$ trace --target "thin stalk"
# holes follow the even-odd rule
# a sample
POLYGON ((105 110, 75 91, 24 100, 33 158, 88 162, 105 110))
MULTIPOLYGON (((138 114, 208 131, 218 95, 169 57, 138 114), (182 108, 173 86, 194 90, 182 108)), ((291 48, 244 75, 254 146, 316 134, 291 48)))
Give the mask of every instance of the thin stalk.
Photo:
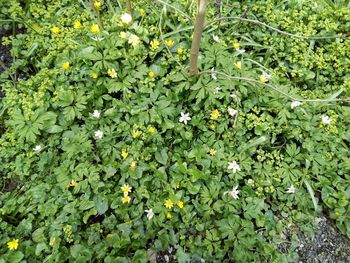
POLYGON ((132 12, 132 5, 131 0, 126 0, 126 7, 127 11, 131 16, 132 12))
POLYGON ((198 65, 198 60, 200 45, 202 35, 204 28, 205 18, 207 5, 206 0, 198 0, 198 10, 194 26, 194 30, 192 43, 190 53, 190 65, 189 74, 192 75, 196 76, 199 74, 198 65))

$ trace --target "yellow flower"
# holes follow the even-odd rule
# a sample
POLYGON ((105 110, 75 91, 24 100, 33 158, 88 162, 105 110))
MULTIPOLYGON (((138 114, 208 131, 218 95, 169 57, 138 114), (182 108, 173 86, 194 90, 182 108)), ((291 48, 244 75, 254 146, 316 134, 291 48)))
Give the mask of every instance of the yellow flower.
POLYGON ((11 250, 16 250, 18 248, 19 244, 19 240, 18 239, 14 239, 8 242, 7 243, 8 249, 11 250))
POLYGON ((169 209, 173 207, 173 201, 170 199, 168 199, 166 200, 164 206, 165 204, 165 207, 169 209))
POLYGON ((124 195, 122 198, 122 202, 125 204, 126 203, 130 203, 131 199, 128 195, 124 195))
POLYGON ((97 72, 93 72, 91 75, 92 78, 97 79, 98 77, 98 73, 97 72))
POLYGON ((216 154, 216 150, 214 149, 210 149, 209 152, 210 155, 214 156, 216 154))
POLYGON ((55 27, 51 28, 51 32, 55 35, 57 36, 60 32, 60 30, 57 26, 53 26, 55 27))
POLYGON ((177 205, 181 210, 184 206, 184 203, 182 201, 178 201, 177 204, 177 205))
POLYGON ((136 130, 133 130, 132 132, 132 136, 134 139, 138 138, 141 134, 141 132, 136 130))
POLYGON ((97 10, 101 8, 101 4, 102 5, 100 1, 95 1, 94 4, 94 6, 97 10))
POLYGON ((174 41, 172 40, 168 40, 167 39, 166 44, 168 47, 172 47, 174 45, 174 41))
POLYGON ((150 71, 149 74, 148 74, 150 78, 154 78, 155 77, 155 73, 152 71, 150 71))
POLYGON ((69 186, 74 187, 76 187, 78 183, 77 181, 73 180, 71 180, 69 186))
POLYGON ((156 132, 156 129, 154 127, 150 127, 148 130, 150 134, 151 133, 152 134, 156 132))
POLYGON ((211 120, 217 120, 219 118, 220 114, 220 112, 216 109, 212 111, 210 117, 211 120))
POLYGON ((211 123, 210 128, 214 130, 216 127, 213 123, 212 125, 211 123))
POLYGON ((118 77, 117 76, 117 74, 115 70, 113 69, 108 69, 107 74, 112 78, 118 77))
POLYGON ((82 26, 81 22, 79 21, 75 21, 74 24, 74 29, 80 29, 82 26))
POLYGON ((123 190, 124 196, 126 194, 127 195, 130 191, 131 193, 132 187, 130 185, 126 184, 124 184, 121 188, 122 192, 123 190))
POLYGON ((100 29, 98 25, 97 24, 93 24, 90 29, 91 32, 95 34, 96 34, 100 32, 100 29))
POLYGON ((140 42, 140 41, 139 37, 133 34, 131 35, 130 36, 128 42, 128 43, 134 45, 132 46, 137 46, 140 42))
POLYGON ((233 45, 233 46, 235 49, 239 49, 240 47, 240 43, 239 42, 235 42, 233 45))
POLYGON ((237 69, 241 69, 242 65, 242 63, 240 61, 234 64, 237 69))
POLYGON ((259 78, 260 82, 264 83, 268 82, 268 78, 266 76, 262 75, 261 74, 259 78))
POLYGON ((137 164, 137 162, 136 161, 132 161, 130 165, 131 170, 132 169, 135 169, 137 164))
POLYGON ((178 54, 181 55, 183 54, 184 50, 183 48, 179 47, 177 51, 178 54))
POLYGON ((127 37, 126 32, 123 31, 119 33, 119 37, 123 39, 126 39, 127 37))
POLYGON ((151 44, 151 49, 154 50, 158 48, 160 43, 159 42, 157 39, 153 39, 155 40, 152 40, 150 44, 151 44))
POLYGON ((56 243, 56 239, 55 238, 51 238, 49 242, 49 243, 50 246, 54 246, 56 243))
POLYGON ((70 66, 69 62, 66 62, 62 64, 62 68, 65 70, 67 70, 70 66))
POLYGON ((122 151, 121 156, 124 158, 122 159, 126 159, 128 156, 128 152, 124 151, 122 151))
POLYGON ((171 219, 172 217, 172 215, 169 211, 166 216, 168 218, 166 219, 171 219))
POLYGON ((142 17, 145 13, 145 10, 141 8, 140 10, 139 8, 139 12, 142 17))
POLYGON ((112 233, 108 233, 110 234, 107 234, 106 238, 110 238, 114 235, 112 233))

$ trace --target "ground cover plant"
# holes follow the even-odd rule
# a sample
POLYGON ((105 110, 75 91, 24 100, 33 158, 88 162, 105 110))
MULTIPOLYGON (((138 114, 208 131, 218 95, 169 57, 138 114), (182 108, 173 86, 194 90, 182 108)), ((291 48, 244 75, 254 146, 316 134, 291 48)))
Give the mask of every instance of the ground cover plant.
POLYGON ((204 26, 197 59, 190 51, 196 36, 195 23, 198 7, 203 1, 137 1, 39 1, 0 0, 1 11, 0 24, 4 29, 13 30, 13 36, 3 38, 3 45, 11 45, 12 65, 1 65, 5 70, 0 76, 1 88, 7 95, 0 100, 0 164, 1 193, 0 198, 0 262, 153 262, 163 254, 177 262, 298 262, 296 250, 300 234, 312 235, 318 214, 325 211, 344 235, 350 237, 349 205, 350 189, 350 127, 350 41, 348 36, 350 11, 345 1, 207 1, 204 26))

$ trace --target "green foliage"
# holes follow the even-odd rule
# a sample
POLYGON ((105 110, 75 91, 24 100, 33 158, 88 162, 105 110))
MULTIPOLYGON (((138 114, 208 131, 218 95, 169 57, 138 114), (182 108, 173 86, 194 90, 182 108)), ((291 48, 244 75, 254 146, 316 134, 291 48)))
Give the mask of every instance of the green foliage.
MULTIPOLYGON (((350 111, 347 103, 304 103, 293 109, 286 97, 257 83, 228 79, 221 75, 201 74, 198 79, 188 78, 186 72, 191 36, 186 20, 175 10, 146 2, 135 2, 132 23, 121 23, 122 9, 115 1, 105 1, 98 12, 84 1, 36 1, 21 9, 20 1, 11 0, 10 4, 23 11, 3 13, 9 17, 26 18, 27 33, 5 40, 13 43, 12 52, 16 60, 10 70, 31 73, 26 80, 19 80, 14 90, 12 81, 6 80, 3 86, 7 96, 0 101, 0 112, 5 129, 0 140, 0 180, 2 187, 0 198, 0 253, 6 262, 66 262, 147 262, 156 254, 171 253, 177 262, 198 262, 203 259, 209 262, 297 262, 298 233, 312 234, 317 213, 321 206, 327 207, 340 230, 350 237, 349 206, 350 134, 350 111), (19 248, 10 251, 6 243, 19 238, 19 248), (99 33, 90 31, 93 24, 99 25, 99 33), (231 169, 233 160, 240 167, 231 169), (187 112, 192 119, 182 120, 187 112), (167 46, 163 39, 175 42, 167 46), (78 19, 82 27, 73 26, 78 19), (59 27, 59 34, 50 30, 59 27)), ((199 63, 202 71, 217 71, 258 80, 265 71, 273 76, 269 83, 281 90, 301 98, 349 96, 349 44, 347 39, 308 40, 291 38, 252 24, 223 21, 206 28, 199 63), (234 42, 247 52, 237 52, 234 42)), ((313 35, 331 33, 342 34, 349 31, 346 22, 350 14, 346 8, 321 5, 313 8, 310 1, 292 1, 288 3, 277 1, 244 1, 221 7, 221 11, 228 16, 255 15, 258 19, 295 34, 313 35)), ((190 1, 175 1, 174 6, 193 15, 195 10, 190 1)), ((220 9, 210 5, 207 19, 215 19, 220 9)))

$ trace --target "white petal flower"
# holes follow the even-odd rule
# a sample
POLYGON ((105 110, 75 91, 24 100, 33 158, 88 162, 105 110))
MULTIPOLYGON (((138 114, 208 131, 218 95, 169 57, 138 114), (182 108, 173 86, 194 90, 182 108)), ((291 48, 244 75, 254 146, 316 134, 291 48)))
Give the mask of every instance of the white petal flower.
POLYGON ((231 169, 233 173, 235 173, 241 171, 240 166, 236 163, 238 162, 234 161, 230 163, 229 164, 228 168, 230 171, 231 169))
POLYGON ((252 179, 248 179, 247 183, 250 185, 254 184, 254 180, 252 179))
POLYGON ((153 218, 154 214, 153 209, 148 209, 150 210, 146 210, 144 211, 148 214, 147 215, 148 220, 151 220, 153 218))
POLYGON ((301 103, 303 102, 297 101, 292 101, 291 105, 291 109, 293 109, 303 104, 301 103))
POLYGON ((220 39, 219 38, 217 35, 213 35, 213 39, 215 42, 219 42, 220 39))
POLYGON ((187 125, 187 121, 190 121, 191 120, 191 116, 190 118, 189 113, 187 113, 181 112, 181 117, 179 118, 179 122, 183 122, 186 126, 187 125))
POLYGON ((97 139, 101 139, 103 136, 103 132, 99 130, 95 131, 95 136, 97 139))
POLYGON ((221 89, 220 87, 217 87, 215 88, 213 93, 216 94, 218 94, 221 89))
POLYGON ((329 116, 323 115, 322 118, 322 123, 325 125, 327 125, 331 124, 331 118, 330 120, 329 116))
POLYGON ((124 13, 121 17, 121 19, 122 23, 127 24, 129 24, 132 20, 132 18, 130 14, 128 13, 124 13))
POLYGON ((33 151, 38 152, 42 149, 42 146, 40 145, 36 145, 33 149, 33 151))
POLYGON ((263 72, 262 75, 263 76, 267 79, 270 80, 272 79, 272 76, 266 72, 263 72))
POLYGON ((100 114, 101 114, 98 110, 94 110, 93 114, 92 115, 94 118, 99 119, 100 118, 100 114))
POLYGON ((212 68, 211 71, 211 73, 212 71, 211 76, 213 80, 217 80, 217 76, 215 72, 214 73, 215 69, 216 68, 212 68))
POLYGON ((238 113, 238 111, 234 109, 229 107, 228 110, 229 115, 233 117, 238 113))
POLYGON ((292 185, 287 189, 287 193, 290 193, 294 194, 296 190, 294 186, 292 185))
POLYGON ((236 52, 240 55, 244 54, 245 53, 245 49, 238 49, 240 48, 236 49, 236 52))
POLYGON ((228 96, 232 97, 230 98, 237 99, 237 95, 233 93, 228 96))
POLYGON ((239 190, 237 190, 238 186, 239 185, 235 186, 234 186, 231 191, 224 192, 224 195, 229 195, 236 200, 239 199, 238 193, 239 195, 239 190))

